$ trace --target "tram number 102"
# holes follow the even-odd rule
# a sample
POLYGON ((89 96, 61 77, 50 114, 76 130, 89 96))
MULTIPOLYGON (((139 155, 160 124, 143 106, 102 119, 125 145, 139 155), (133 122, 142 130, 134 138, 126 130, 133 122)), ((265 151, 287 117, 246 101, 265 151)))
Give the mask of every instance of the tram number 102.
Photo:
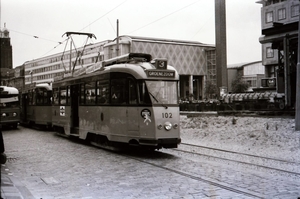
POLYGON ((172 118, 172 113, 162 113, 162 118, 172 118))

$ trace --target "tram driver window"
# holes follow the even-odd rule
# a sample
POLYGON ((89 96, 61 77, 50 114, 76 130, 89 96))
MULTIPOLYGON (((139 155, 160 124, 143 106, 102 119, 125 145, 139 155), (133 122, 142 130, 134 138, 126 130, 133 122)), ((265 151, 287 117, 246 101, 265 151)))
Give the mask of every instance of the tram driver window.
POLYGON ((129 104, 137 104, 137 96, 136 87, 136 83, 133 81, 135 80, 129 79, 128 83, 129 89, 129 104))
POLYGON ((121 78, 119 79, 113 79, 111 82, 111 103, 114 104, 126 104, 128 99, 128 90, 126 88, 126 80, 125 78, 121 78))
POLYGON ((148 95, 148 90, 146 86, 145 82, 140 82, 138 83, 139 97, 140 95, 139 99, 141 104, 151 104, 151 100, 149 94, 148 95))

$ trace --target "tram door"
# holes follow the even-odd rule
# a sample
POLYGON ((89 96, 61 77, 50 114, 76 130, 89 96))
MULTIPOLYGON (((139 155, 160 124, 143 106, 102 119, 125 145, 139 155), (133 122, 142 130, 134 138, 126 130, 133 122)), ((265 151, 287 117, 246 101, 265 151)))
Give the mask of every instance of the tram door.
POLYGON ((110 115, 113 121, 117 121, 116 124, 111 126, 112 132, 118 134, 135 135, 139 135, 139 126, 138 119, 139 115, 138 111, 136 82, 133 77, 129 77, 127 74, 118 73, 112 74, 111 85, 111 104, 113 108, 110 115))
POLYGON ((70 116, 71 126, 71 134, 77 134, 80 132, 78 131, 79 125, 79 110, 78 112, 79 106, 79 90, 80 86, 78 85, 72 85, 70 88, 71 97, 70 100, 71 112, 70 116))

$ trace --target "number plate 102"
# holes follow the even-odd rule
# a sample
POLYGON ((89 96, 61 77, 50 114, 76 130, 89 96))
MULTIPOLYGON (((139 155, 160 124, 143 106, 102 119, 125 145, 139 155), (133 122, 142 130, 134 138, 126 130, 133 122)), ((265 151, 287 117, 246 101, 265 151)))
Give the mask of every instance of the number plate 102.
POLYGON ((162 113, 162 118, 172 118, 172 113, 162 113))

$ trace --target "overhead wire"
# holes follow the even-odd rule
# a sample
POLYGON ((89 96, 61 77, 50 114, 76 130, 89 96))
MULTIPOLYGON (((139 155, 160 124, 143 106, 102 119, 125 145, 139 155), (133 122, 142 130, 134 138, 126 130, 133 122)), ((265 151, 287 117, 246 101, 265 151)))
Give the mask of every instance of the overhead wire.
POLYGON ((39 39, 55 43, 59 43, 56 46, 47 52, 40 56, 42 57, 48 54, 53 50, 65 42, 67 40, 61 41, 55 41, 50 39, 44 38, 39 36, 26 33, 10 29, 8 29, 12 32, 14 32, 20 34, 25 35, 29 37, 31 37, 35 39, 39 39))
POLYGON ((207 21, 206 19, 206 21, 197 31, 191 38, 192 40, 202 29, 211 19, 214 15, 213 13, 208 19, 207 21))
POLYGON ((116 31, 114 27, 109 19, 110 18, 107 18, 114 32, 116 33, 116 31))
POLYGON ((135 30, 130 32, 129 34, 130 34, 139 30, 148 26, 161 20, 182 10, 186 9, 186 8, 191 6, 200 1, 201 0, 198 0, 188 5, 183 7, 168 14, 164 16, 149 23, 135 30))
POLYGON ((55 46, 50 50, 45 53, 46 54, 41 55, 41 57, 45 56, 55 49, 59 46, 61 45, 69 39, 65 39, 64 41, 60 42, 59 43, 59 44, 55 46))
MULTIPOLYGON (((183 10, 195 4, 202 0, 197 0, 192 3, 185 6, 166 15, 161 17, 160 18, 153 21, 132 31, 128 34, 130 34, 148 26, 157 22, 178 12, 183 10)), ((13 32, 14 32, 32 37, 36 39, 40 39, 52 42, 57 43, 59 43, 50 50, 43 55, 41 56, 44 56, 48 54, 60 45, 67 41, 67 39, 66 39, 63 41, 59 42, 49 39, 38 36, 25 33, 9 29, 13 32)), ((81 31, 93 24, 116 9, 125 3, 128 0, 125 0, 101 16, 78 31, 81 31)), ((110 21, 109 21, 114 31, 115 31, 110 21)), ((196 34, 200 31, 199 29, 196 34)))
POLYGON ((95 20, 80 30, 81 31, 88 27, 94 23, 102 18, 111 12, 119 7, 127 1, 128 0, 123 1, 123 2, 119 4, 115 7, 107 12, 106 13, 95 20))
POLYGON ((31 37, 35 38, 36 39, 41 39, 47 41, 54 42, 55 43, 59 43, 59 44, 62 42, 59 42, 49 39, 37 36, 38 35, 33 35, 21 32, 15 30, 9 29, 9 31, 21 34, 31 37))
MULTIPOLYGON (((119 4, 115 7, 107 12, 103 15, 98 18, 92 22, 90 23, 86 26, 79 30, 80 31, 81 31, 88 27, 102 18, 111 12, 119 7, 127 1, 128 0, 123 1, 123 2, 119 4)), ((55 46, 53 49, 52 49, 43 55, 44 56, 51 52, 53 50, 57 47, 60 45, 55 46)), ((59 44, 65 43, 63 42, 67 41, 67 39, 62 42, 59 44)))
MULTIPOLYGON (((11 32, 13 32, 24 35, 31 37, 33 37, 35 39, 39 39, 51 42, 58 43, 58 45, 54 46, 51 50, 47 51, 45 54, 41 55, 44 56, 48 54, 62 44, 66 41, 68 40, 66 39, 62 41, 56 41, 49 39, 41 37, 37 35, 34 35, 18 31, 10 29, 11 32)), ((86 26, 79 31, 81 31, 88 27, 102 18, 111 12, 119 7, 127 1, 128 0, 123 1, 123 2, 119 4, 115 7, 107 12, 103 15, 92 22, 90 23, 86 26)))

